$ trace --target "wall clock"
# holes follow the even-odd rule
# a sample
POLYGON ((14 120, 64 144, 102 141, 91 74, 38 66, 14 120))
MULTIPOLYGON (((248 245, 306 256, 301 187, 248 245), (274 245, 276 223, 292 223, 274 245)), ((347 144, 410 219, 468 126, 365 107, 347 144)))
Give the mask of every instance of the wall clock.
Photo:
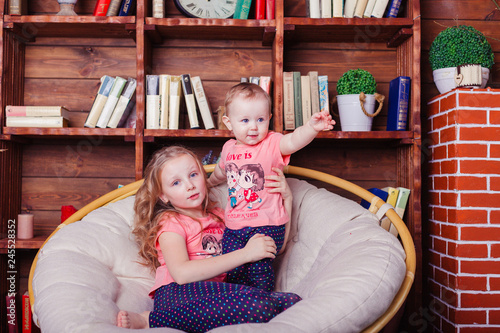
POLYGON ((201 18, 224 19, 232 17, 235 11, 236 4, 236 0, 174 0, 175 4, 182 14, 189 17, 201 18))

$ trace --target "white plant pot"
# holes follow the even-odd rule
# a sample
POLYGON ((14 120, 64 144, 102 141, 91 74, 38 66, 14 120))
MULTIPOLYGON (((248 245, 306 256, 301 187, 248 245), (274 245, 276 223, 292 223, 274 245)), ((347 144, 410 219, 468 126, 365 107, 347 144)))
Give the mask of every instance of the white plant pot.
MULTIPOLYGON (((455 77, 455 67, 444 68, 438 69, 433 71, 433 78, 437 88, 440 93, 441 94, 445 93, 452 90, 452 89, 456 88, 455 77)), ((490 71, 488 68, 482 67, 482 83, 480 88, 485 88, 488 80, 490 71)))
MULTIPOLYGON (((373 118, 365 115, 360 105, 359 94, 351 94, 347 95, 337 95, 337 101, 339 112, 341 127, 342 131, 370 131, 372 126, 373 118)), ((364 106, 367 113, 369 114, 373 114, 375 110, 375 97, 373 94, 369 95, 367 93, 364 106)))

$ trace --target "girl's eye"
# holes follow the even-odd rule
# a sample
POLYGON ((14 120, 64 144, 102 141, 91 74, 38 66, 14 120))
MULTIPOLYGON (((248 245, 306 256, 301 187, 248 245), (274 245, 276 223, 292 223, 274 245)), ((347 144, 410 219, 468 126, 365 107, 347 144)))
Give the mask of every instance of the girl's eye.
POLYGON ((173 186, 177 186, 180 182, 179 181, 175 181, 172 183, 173 186))
POLYGON ((196 172, 192 172, 194 173, 191 173, 190 177, 192 178, 197 176, 199 174, 196 172))

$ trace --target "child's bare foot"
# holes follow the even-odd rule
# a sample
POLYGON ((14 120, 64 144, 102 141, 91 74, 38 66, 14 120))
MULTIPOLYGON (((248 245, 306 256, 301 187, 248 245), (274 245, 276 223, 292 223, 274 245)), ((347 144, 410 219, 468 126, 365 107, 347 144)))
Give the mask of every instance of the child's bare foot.
POLYGON ((117 327, 136 329, 149 328, 149 312, 144 312, 140 314, 134 312, 130 312, 122 310, 117 314, 117 327))

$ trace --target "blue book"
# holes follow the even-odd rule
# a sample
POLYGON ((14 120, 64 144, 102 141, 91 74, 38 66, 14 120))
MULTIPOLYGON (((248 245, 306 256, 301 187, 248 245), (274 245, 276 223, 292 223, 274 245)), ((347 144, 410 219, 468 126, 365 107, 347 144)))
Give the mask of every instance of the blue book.
POLYGON ((411 81, 410 77, 404 76, 400 76, 390 81, 389 92, 388 108, 387 127, 387 131, 402 131, 406 130, 407 124, 409 104, 410 89, 411 87, 410 83, 411 81))
MULTIPOLYGON (((385 202, 386 202, 388 196, 388 192, 385 191, 378 188, 371 188, 367 190, 377 196, 385 202)), ((360 204, 361 204, 362 207, 368 210, 371 204, 371 203, 363 199, 360 204)))
POLYGON ((391 0, 389 5, 387 8, 387 13, 386 17, 389 18, 396 18, 398 14, 402 0, 391 0))
POLYGON ((135 0, 123 0, 120 8, 118 16, 128 16, 132 14, 135 4, 135 0))

